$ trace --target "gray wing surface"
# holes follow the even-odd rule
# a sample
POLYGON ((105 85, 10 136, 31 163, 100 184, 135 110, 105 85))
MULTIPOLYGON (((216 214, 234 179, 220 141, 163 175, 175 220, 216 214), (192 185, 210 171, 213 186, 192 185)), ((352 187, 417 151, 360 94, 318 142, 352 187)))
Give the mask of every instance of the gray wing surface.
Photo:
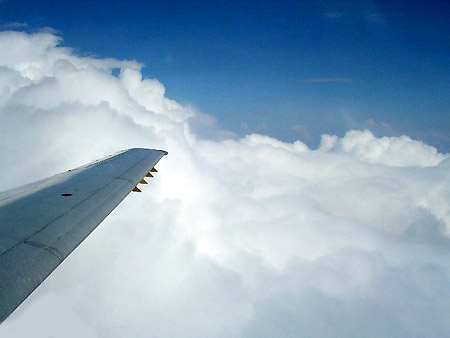
POLYGON ((0 194, 0 323, 6 319, 48 276, 109 214, 137 185, 167 152, 159 150, 134 148, 127 150, 95 162, 0 194))

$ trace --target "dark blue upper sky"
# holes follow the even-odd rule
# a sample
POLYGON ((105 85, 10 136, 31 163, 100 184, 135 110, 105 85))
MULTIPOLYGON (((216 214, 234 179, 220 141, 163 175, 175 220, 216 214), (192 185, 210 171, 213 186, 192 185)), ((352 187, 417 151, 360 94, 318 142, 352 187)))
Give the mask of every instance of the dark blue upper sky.
POLYGON ((47 26, 56 29, 64 39, 63 44, 76 48, 78 53, 88 53, 103 57, 138 60, 146 65, 143 72, 146 77, 157 78, 166 86, 168 96, 182 103, 192 104, 202 111, 216 116, 224 127, 238 133, 260 132, 290 142, 298 138, 315 147, 320 133, 342 134, 350 128, 369 128, 378 135, 393 135, 406 134, 438 147, 439 151, 450 151, 450 2, 444 1, 170 1, 21 1, 5 0, 0 3, 0 24, 5 30, 13 23, 27 23, 26 31, 35 31, 47 26))

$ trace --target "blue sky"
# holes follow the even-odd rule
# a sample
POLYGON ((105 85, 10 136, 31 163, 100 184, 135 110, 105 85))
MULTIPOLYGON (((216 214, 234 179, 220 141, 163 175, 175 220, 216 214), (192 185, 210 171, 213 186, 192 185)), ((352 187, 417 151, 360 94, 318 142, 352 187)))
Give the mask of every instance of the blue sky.
POLYGON ((82 245, 0 327, 0 337, 184 337, 314 337, 450 337, 450 193, 450 151, 448 109, 449 4, 428 2, 289 3, 284 1, 243 3, 152 3, 40 1, 28 2, 0 0, 0 55, 0 191, 79 166, 122 149, 137 147, 164 149, 170 153, 157 166, 158 172, 140 194, 130 194, 82 245), (207 124, 198 126, 201 117, 184 104, 191 104, 204 113, 215 115, 224 129, 233 131, 237 137, 222 142, 204 135, 231 135, 207 124), (132 58, 144 63, 143 76, 161 81, 143 80, 135 62, 117 61, 132 58), (309 150, 298 138, 315 148, 322 133, 329 133, 318 150, 309 150), (435 148, 400 134, 423 140, 448 154, 437 153, 435 148), (122 69, 121 77, 109 73, 113 67, 122 69), (56 34, 63 38, 61 49, 56 34))
POLYGON ((216 116, 223 127, 241 135, 257 131, 286 141, 301 140, 315 148, 322 133, 343 134, 346 130, 370 128, 377 136, 405 134, 435 146, 441 151, 450 152, 450 91, 450 4, 443 1, 303 1, 194 1, 135 1, 91 1, 87 2, 55 1, 4 1, 0 2, 0 23, 3 29, 34 31, 47 27, 55 29, 64 39, 63 44, 77 49, 78 53, 125 59, 135 59, 145 64, 143 72, 146 77, 157 78, 165 85, 168 96, 184 104, 192 104, 201 111, 216 116))

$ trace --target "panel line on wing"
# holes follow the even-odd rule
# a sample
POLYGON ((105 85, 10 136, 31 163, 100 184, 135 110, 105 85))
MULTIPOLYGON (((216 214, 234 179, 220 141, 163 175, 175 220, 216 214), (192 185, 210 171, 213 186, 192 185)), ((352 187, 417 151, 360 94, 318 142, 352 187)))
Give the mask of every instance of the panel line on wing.
POLYGON ((134 148, 67 172, 50 177, 0 194, 0 323, 8 317, 48 276, 100 224, 131 191, 147 173, 146 169, 155 165, 168 152, 151 149, 134 148), (14 239, 9 237, 19 237, 14 239))
POLYGON ((64 255, 56 248, 49 246, 44 245, 38 242, 30 241, 31 240, 26 240, 21 243, 28 245, 29 245, 43 249, 47 251, 53 255, 61 262, 64 260, 64 255))
MULTIPOLYGON (((10 251, 15 249, 21 243, 29 242, 37 245, 33 245, 44 249, 48 247, 40 243, 36 242, 29 241, 29 239, 38 234, 63 217, 71 211, 75 209, 87 200, 106 189, 110 185, 111 185, 114 180, 115 179, 129 182, 133 184, 137 184, 131 180, 117 177, 115 178, 109 183, 102 187, 98 190, 89 195, 71 208, 39 229, 32 233, 26 238, 4 252, 1 253, 0 256, 10 251)), ((132 169, 137 166, 142 162, 146 160, 144 157, 143 159, 135 163, 131 168, 127 168, 121 175, 121 176, 125 174, 132 169)), ((60 259, 60 257, 57 258, 60 259)))

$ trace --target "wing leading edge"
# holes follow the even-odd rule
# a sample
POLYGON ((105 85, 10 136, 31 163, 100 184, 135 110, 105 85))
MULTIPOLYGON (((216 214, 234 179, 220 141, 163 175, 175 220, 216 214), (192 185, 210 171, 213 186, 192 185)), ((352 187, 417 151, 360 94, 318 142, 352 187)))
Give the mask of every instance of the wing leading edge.
POLYGON ((130 149, 61 174, 14 189, 0 193, 0 323, 6 319, 46 278, 110 213, 137 185, 153 169, 155 165, 167 152, 160 150, 134 148, 130 149))

